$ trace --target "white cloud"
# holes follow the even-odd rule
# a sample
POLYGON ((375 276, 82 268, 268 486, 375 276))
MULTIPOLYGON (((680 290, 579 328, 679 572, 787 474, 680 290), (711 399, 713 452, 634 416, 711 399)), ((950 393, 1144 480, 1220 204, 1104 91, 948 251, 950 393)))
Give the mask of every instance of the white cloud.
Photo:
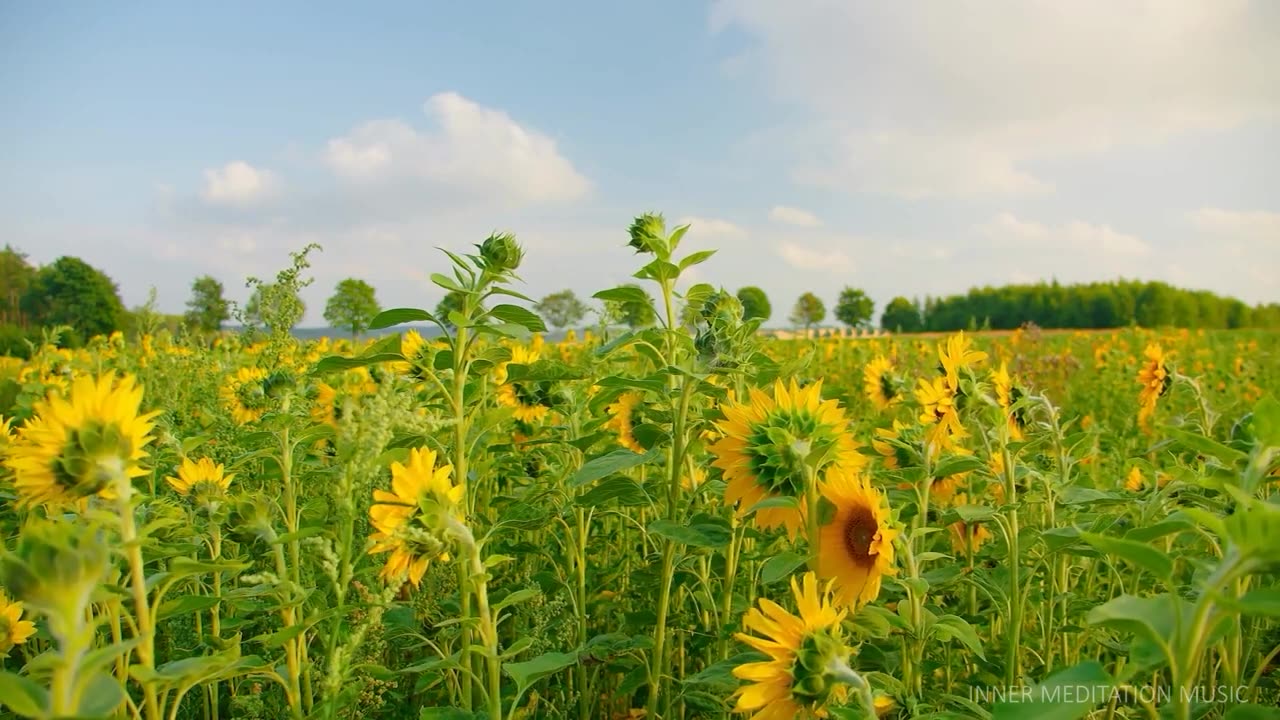
POLYGON ((1150 245, 1137 236, 1120 232, 1107 225, 1097 225, 1077 220, 1072 221, 1060 226, 1048 226, 1032 221, 1023 220, 1010 213, 1001 213, 992 220, 978 227, 979 233, 1000 247, 1017 247, 1052 251, 1056 250, 1067 251, 1074 254, 1085 253, 1112 256, 1141 256, 1151 253, 1150 245))
POLYGON ((780 244, 777 249, 779 256, 790 266, 799 270, 817 272, 845 273, 853 271, 853 263, 845 253, 837 249, 819 249, 788 241, 780 244))
POLYGON ((1213 235, 1221 239, 1267 246, 1280 247, 1280 213, 1261 211, 1234 211, 1217 208, 1202 208, 1189 214, 1192 224, 1202 232, 1213 235))
POLYGON ((209 169, 204 172, 205 183, 201 196, 204 201, 212 205, 242 207, 260 202, 275 192, 278 186, 275 176, 269 170, 255 168, 245 161, 232 161, 221 168, 209 169))
POLYGON ((425 104, 424 111, 433 122, 433 128, 418 130, 400 119, 376 120, 359 126, 346 135, 329 140, 324 159, 337 177, 355 184, 383 187, 389 184, 419 187, 446 195, 499 201, 511 206, 576 200, 589 193, 590 183, 559 150, 553 138, 521 125, 501 110, 484 107, 454 92, 434 94, 425 104))
POLYGON ((775 206, 770 210, 769 217, 773 221, 800 227, 818 227, 822 225, 822 221, 817 216, 810 212, 802 209, 786 206, 775 206))
POLYGON ((1280 86, 1271 70, 1280 65, 1280 43, 1275 43, 1280 4, 1242 0, 1081 0, 1077 2, 1006 0, 972 3, 883 3, 872 0, 793 0, 718 0, 711 13, 712 29, 740 29, 756 40, 742 57, 732 59, 743 77, 764 77, 777 97, 810 113, 803 126, 785 132, 797 180, 855 192, 875 192, 912 197, 1040 192, 1050 188, 1036 164, 1042 160, 1163 141, 1189 132, 1222 130, 1280 117, 1280 86))
POLYGON ((721 219, 692 216, 687 216, 678 220, 676 226, 690 224, 688 234, 692 237, 714 237, 723 238, 744 236, 746 232, 743 228, 729 221, 721 219))

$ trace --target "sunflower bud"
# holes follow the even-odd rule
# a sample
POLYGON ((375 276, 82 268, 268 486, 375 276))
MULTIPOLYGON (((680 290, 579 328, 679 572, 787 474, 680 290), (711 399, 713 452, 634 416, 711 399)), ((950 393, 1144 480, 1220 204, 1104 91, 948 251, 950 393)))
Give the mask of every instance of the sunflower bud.
POLYGON ((17 599, 49 617, 50 629, 56 636, 78 626, 92 594, 104 576, 110 564, 109 546, 97 529, 58 522, 39 522, 24 528, 15 551, 6 554, 0 562, 0 583, 10 590, 17 599))
POLYGON ((850 683, 851 678, 856 676, 843 660, 847 650, 839 638, 827 632, 815 632, 805 637, 797 651, 793 672, 792 694, 806 706, 824 707, 839 686, 850 683))
POLYGON ((516 241, 513 234, 493 234, 478 247, 486 269, 494 273, 501 273, 512 272, 518 268, 523 258, 523 251, 516 241))
POLYGON ((665 220, 661 214, 647 213, 636 218, 629 229, 630 240, 628 246, 634 248, 638 254, 648 253, 655 254, 666 251, 666 235, 665 220))

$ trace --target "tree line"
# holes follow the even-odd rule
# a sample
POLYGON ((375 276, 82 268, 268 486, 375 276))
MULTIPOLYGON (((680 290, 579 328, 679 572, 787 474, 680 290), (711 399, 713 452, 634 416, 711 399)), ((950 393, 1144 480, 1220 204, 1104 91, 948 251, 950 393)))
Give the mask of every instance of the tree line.
MULTIPOLYGON (((1280 304, 1252 305, 1206 291, 1180 289, 1164 283, 1121 280, 1067 285, 1052 283, 974 288, 963 294, 919 299, 895 297, 884 307, 878 326, 893 332, 948 331, 963 329, 1013 329, 1029 323, 1045 328, 1109 328, 1126 326, 1207 328, 1280 328, 1280 304)), ((233 318, 243 325, 263 326, 283 317, 302 318, 306 307, 293 289, 257 283, 247 303, 239 309, 226 299, 224 284, 211 276, 195 278, 183 315, 165 315, 156 311, 154 299, 139 308, 125 309, 116 283, 102 271, 75 257, 65 256, 38 268, 22 253, 8 245, 0 253, 0 354, 24 354, 28 340, 36 341, 42 328, 65 327, 61 342, 74 347, 91 337, 119 331, 136 334, 164 327, 207 333, 219 332, 233 318), (278 312, 287 303, 295 312, 278 312)), ((568 290, 548 294, 532 306, 554 329, 577 327, 593 313, 604 325, 642 327, 657 323, 653 303, 642 301, 639 286, 635 299, 607 302, 595 309, 568 290)), ((374 287, 362 279, 348 278, 338 282, 322 313, 329 325, 358 339, 381 310, 374 287)), ((850 327, 872 328, 876 303, 862 290, 845 286, 834 302, 833 318, 850 327)), ((798 297, 787 319, 793 326, 809 329, 822 324, 828 315, 825 302, 811 291, 798 297)), ((774 311, 768 295, 757 286, 740 288, 735 294, 747 319, 771 320, 774 311)), ((447 325, 451 313, 460 309, 460 298, 450 292, 438 304, 435 314, 447 325)), ((680 317, 692 325, 700 308, 689 306, 680 317)))

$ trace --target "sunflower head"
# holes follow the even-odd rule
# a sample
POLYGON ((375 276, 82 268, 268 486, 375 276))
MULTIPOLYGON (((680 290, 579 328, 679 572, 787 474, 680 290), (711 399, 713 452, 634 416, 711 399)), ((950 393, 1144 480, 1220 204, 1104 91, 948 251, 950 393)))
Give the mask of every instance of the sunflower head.
POLYGON ((23 611, 23 606, 21 602, 11 600, 1 588, 0 590, 0 656, 6 655, 14 646, 25 643, 35 632, 35 626, 33 622, 22 619, 23 611))
POLYGON ((1125 481, 1125 489, 1131 492, 1140 492, 1146 484, 1144 476, 1140 468, 1135 465, 1130 470, 1125 481))
POLYGON ((769 660, 741 664, 732 670, 736 678, 750 681, 736 692, 735 712, 750 713, 753 720, 772 718, 808 718, 825 716, 825 707, 830 703, 843 701, 847 693, 844 683, 849 673, 846 661, 849 652, 843 641, 840 626, 846 612, 833 608, 829 588, 820 591, 815 573, 806 573, 798 583, 794 577, 790 584, 800 616, 794 615, 769 599, 761 599, 758 607, 748 611, 743 620, 744 628, 757 634, 739 633, 736 638, 768 656, 769 660))
POLYGON ((912 451, 912 447, 919 444, 918 426, 908 426, 895 418, 890 428, 875 428, 871 446, 880 456, 885 468, 890 469, 908 468, 918 463, 917 453, 912 451))
POLYGON ((723 471, 726 484, 725 504, 737 506, 739 514, 744 514, 763 499, 775 497, 789 497, 798 500, 798 508, 768 508, 756 513, 756 523, 764 529, 784 525, 793 538, 803 521, 803 499, 806 495, 806 483, 830 466, 860 467, 865 463, 849 435, 844 414, 836 401, 821 399, 821 381, 802 389, 794 380, 788 386, 779 381, 774 386, 772 395, 753 389, 748 403, 734 403, 723 406, 724 419, 715 424, 724 435, 708 448, 716 458, 712 465, 723 471))
POLYGON ((987 353, 971 349, 971 341, 962 331, 949 337, 943 346, 939 346, 939 359, 942 373, 953 392, 959 390, 959 375, 962 370, 974 367, 987 359, 987 353))
POLYGON ((523 258, 524 252, 512 234, 508 233, 493 234, 477 247, 486 270, 495 274, 503 274, 512 272, 518 268, 523 258))
POLYGON ((375 490, 370 519, 375 531, 370 537, 373 544, 368 553, 391 553, 380 575, 387 579, 407 579, 415 588, 419 585, 431 559, 447 561, 449 547, 456 529, 461 526, 463 516, 461 506, 466 491, 462 484, 454 485, 451 479, 452 465, 436 466, 437 455, 435 451, 418 448, 410 451, 407 464, 391 463, 392 491, 375 490))
POLYGON ((821 525, 817 547, 818 570, 822 577, 834 582, 839 602, 847 607, 857 607, 875 599, 879 594, 882 576, 895 574, 893 541, 900 533, 892 524, 889 508, 883 495, 873 487, 865 474, 836 466, 827 470, 821 489, 824 501, 834 508, 826 522, 821 525))
POLYGON ((635 410, 643 401, 642 393, 635 391, 628 391, 619 395, 616 400, 605 408, 609 418, 605 425, 607 429, 614 431, 618 437, 619 444, 637 453, 645 453, 645 448, 638 442, 633 433, 635 416, 635 410))
POLYGON ((252 423, 262 418, 272 406, 272 397, 268 394, 267 381, 268 377, 265 369, 254 367, 242 367, 225 379, 220 390, 220 395, 236 423, 243 425, 252 423))
POLYGON ((16 548, 0 557, 0 581, 16 598, 40 613, 48 616, 50 630, 57 636, 82 623, 92 594, 104 577, 110 565, 110 544, 104 541, 101 530, 88 525, 59 521, 39 521, 23 527, 16 548))
POLYGON ((628 246, 636 250, 636 254, 668 254, 665 220, 661 214, 653 213, 647 213, 635 218, 629 229, 629 239, 628 246))
POLYGON ((877 409, 884 410, 898 403, 901 399, 901 391, 898 380, 893 376, 891 363, 885 356, 879 355, 864 367, 864 392, 867 397, 877 409))
POLYGON ((195 461, 185 457, 182 461, 176 475, 166 478, 167 483, 176 491, 201 506, 213 510, 226 496, 231 482, 235 477, 234 473, 226 473, 223 464, 217 464, 208 457, 195 461))
POLYGON ((159 412, 140 413, 143 390, 131 376, 117 377, 111 373, 96 379, 81 375, 73 381, 69 398, 56 393, 35 404, 33 417, 18 432, 7 453, 6 463, 13 472, 20 505, 28 506, 47 503, 64 504, 95 495, 114 498, 118 483, 146 474, 139 462, 147 456, 145 447, 152 439, 153 420, 159 412))

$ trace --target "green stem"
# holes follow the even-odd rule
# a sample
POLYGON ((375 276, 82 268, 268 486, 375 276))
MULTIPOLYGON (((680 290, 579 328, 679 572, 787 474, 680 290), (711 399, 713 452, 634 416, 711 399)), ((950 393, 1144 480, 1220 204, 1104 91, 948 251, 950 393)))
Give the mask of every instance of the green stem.
MULTIPOLYGON (((130 568, 131 586, 138 637, 141 641, 136 650, 139 662, 147 671, 155 671, 154 637, 154 626, 146 588, 145 567, 141 549, 141 540, 137 532, 132 504, 133 489, 130 479, 121 474, 116 481, 121 527, 121 536, 130 568)), ((160 720, 161 714, 158 697, 153 682, 143 682, 145 716, 150 720, 160 720)))

